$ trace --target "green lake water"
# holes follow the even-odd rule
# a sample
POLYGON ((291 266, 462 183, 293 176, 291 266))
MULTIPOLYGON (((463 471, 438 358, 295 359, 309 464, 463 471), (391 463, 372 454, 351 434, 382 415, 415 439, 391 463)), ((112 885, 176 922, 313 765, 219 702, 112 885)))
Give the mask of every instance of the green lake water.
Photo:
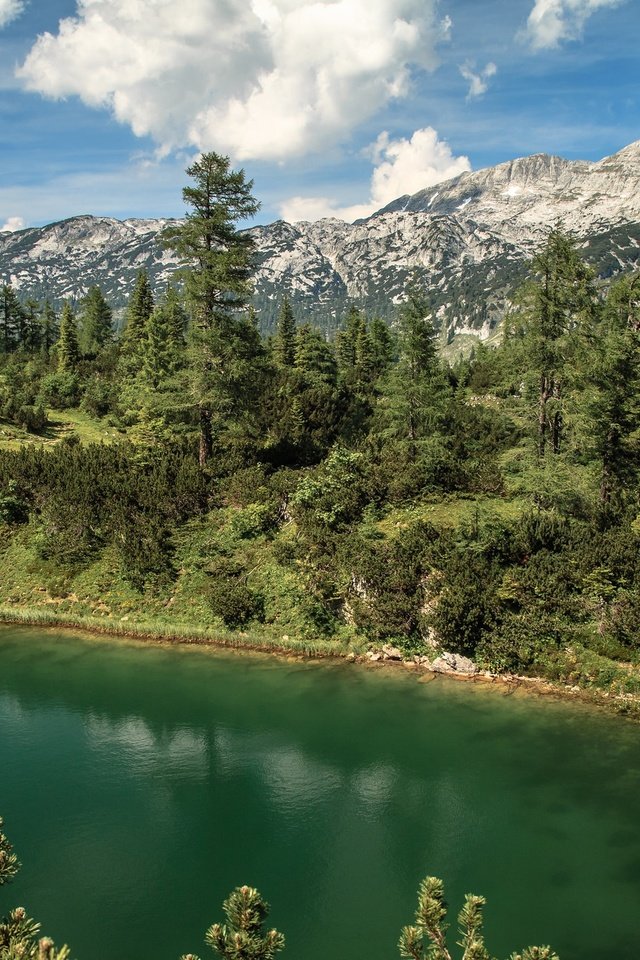
POLYGON ((14 884, 0 889, 0 914, 23 903, 56 941, 68 941, 77 960, 174 960, 187 951, 214 957, 202 942, 205 928, 221 918, 220 902, 236 884, 256 885, 272 904, 271 921, 287 935, 286 956, 303 960, 379 960, 396 957, 400 927, 412 920, 418 883, 427 873, 442 877, 456 913, 467 890, 487 896, 487 935, 491 952, 501 958, 529 943, 551 943, 565 960, 638 960, 640 953, 640 726, 581 707, 438 679, 427 683, 408 672, 379 671, 342 664, 312 664, 198 650, 89 639, 67 633, 0 627, 0 813, 24 867, 14 884))

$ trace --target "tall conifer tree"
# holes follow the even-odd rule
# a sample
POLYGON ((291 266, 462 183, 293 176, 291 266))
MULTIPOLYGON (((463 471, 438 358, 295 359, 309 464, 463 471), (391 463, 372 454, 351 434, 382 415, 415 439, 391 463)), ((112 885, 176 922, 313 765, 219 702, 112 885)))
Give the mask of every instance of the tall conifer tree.
POLYGON ((296 323, 289 299, 285 295, 279 314, 273 344, 273 353, 277 364, 282 367, 293 367, 295 362, 295 351, 296 323))
POLYGON ((247 181, 243 170, 231 171, 229 159, 212 152, 204 154, 186 170, 194 185, 183 188, 183 198, 189 209, 184 224, 171 227, 165 232, 165 243, 176 251, 185 267, 185 291, 191 314, 190 386, 198 411, 200 427, 200 465, 205 466, 213 451, 213 428, 237 416, 247 401, 251 385, 251 364, 260 348, 258 335, 254 325, 238 315, 246 306, 250 294, 254 244, 250 234, 237 231, 237 223, 254 215, 260 206, 252 195, 253 181, 247 181))
POLYGON ((111 341, 113 336, 112 323, 112 311, 101 290, 98 286, 92 286, 81 303, 79 321, 79 345, 84 356, 91 356, 96 354, 111 341))
POLYGON ((80 356, 75 318, 69 303, 65 302, 62 311, 58 344, 58 370, 65 373, 73 371, 77 366, 80 356))

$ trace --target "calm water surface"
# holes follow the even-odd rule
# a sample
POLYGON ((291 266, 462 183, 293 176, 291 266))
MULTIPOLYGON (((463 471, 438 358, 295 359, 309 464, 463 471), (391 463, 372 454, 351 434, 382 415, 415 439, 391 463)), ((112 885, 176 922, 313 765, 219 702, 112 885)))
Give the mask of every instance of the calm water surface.
POLYGON ((488 897, 487 932, 491 951, 500 957, 531 942, 553 943, 563 960, 639 960, 640 949, 640 727, 575 706, 503 695, 475 686, 336 665, 289 663, 255 657, 110 642, 24 628, 0 628, 0 812, 25 867, 13 885, 0 889, 0 913, 23 902, 56 940, 69 942, 79 960, 174 960, 187 951, 211 955, 201 941, 207 925, 221 918, 220 903, 233 886, 245 882, 257 886, 272 903, 272 920, 288 937, 286 956, 303 960, 381 960, 396 957, 399 928, 412 919, 418 880, 429 873, 441 876, 456 912, 466 890, 488 897))

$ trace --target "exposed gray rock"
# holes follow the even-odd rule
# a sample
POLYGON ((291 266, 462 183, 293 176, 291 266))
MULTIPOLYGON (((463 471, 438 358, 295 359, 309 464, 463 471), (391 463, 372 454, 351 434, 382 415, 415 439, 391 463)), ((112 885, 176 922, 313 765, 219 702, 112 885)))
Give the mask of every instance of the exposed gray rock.
MULTIPOLYGON (((525 275, 527 261, 550 227, 559 221, 582 241, 582 251, 604 278, 640 264, 640 141, 597 163, 570 161, 546 155, 522 158, 461 176, 394 201, 369 217, 351 224, 335 219, 289 224, 282 221, 250 229, 256 243, 255 303, 263 329, 272 329, 284 294, 288 295, 296 312, 326 328, 333 329, 351 301, 379 315, 391 317, 405 294, 408 277, 422 277, 437 319, 449 339, 461 333, 487 338, 507 310, 514 289, 525 275)), ((80 216, 42 227, 0 233, 0 282, 11 282, 22 296, 48 297, 59 304, 63 298, 80 299, 93 284, 98 284, 115 308, 123 307, 133 287, 138 269, 146 268, 157 291, 162 289, 178 267, 175 256, 158 242, 158 234, 169 221, 80 216)))
POLYGON ((448 673, 453 672, 465 675, 473 675, 478 673, 478 669, 474 663, 468 658, 459 654, 452 653, 445 651, 431 663, 430 669, 436 672, 448 673))

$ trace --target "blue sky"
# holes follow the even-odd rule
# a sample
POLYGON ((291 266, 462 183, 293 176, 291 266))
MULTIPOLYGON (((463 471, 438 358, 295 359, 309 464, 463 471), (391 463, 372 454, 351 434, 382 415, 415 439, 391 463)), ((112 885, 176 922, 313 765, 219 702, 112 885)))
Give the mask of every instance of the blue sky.
POLYGON ((226 153, 255 180, 255 194, 263 202, 258 222, 336 215, 349 220, 366 214, 394 198, 464 171, 541 151, 594 161, 640 138, 639 62, 640 0, 0 0, 0 228, 28 227, 83 213, 121 217, 182 216, 181 188, 186 182, 184 167, 201 149, 226 153))

